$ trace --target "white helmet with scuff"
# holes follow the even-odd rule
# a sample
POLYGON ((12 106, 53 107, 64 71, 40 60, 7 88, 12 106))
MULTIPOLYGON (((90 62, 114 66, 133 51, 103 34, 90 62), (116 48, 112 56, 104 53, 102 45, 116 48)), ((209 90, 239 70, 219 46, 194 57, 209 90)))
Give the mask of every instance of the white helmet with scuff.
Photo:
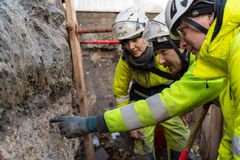
POLYGON ((112 31, 115 38, 119 40, 130 39, 137 37, 143 32, 146 24, 147 24, 148 20, 147 16, 146 16, 145 12, 136 6, 133 6, 129 8, 120 12, 117 16, 113 25, 112 26, 112 31))

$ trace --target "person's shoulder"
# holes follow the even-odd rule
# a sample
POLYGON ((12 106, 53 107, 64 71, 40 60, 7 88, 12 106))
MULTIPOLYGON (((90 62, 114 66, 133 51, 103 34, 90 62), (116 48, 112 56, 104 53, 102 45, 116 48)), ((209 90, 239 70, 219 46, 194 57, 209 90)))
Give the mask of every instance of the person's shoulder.
POLYGON ((121 56, 118 61, 117 66, 118 69, 123 68, 121 69, 125 68, 126 69, 130 69, 131 68, 125 59, 121 56))

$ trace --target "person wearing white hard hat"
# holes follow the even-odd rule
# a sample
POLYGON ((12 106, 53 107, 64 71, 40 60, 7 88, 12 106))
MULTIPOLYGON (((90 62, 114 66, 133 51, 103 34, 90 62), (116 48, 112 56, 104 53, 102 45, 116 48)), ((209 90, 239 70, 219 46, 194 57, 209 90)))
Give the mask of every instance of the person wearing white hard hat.
MULTIPOLYGON (((139 8, 134 6, 122 11, 118 14, 112 27, 113 33, 116 39, 118 39, 121 43, 123 52, 117 65, 114 78, 113 90, 117 103, 117 107, 123 106, 131 102, 146 98, 154 94, 159 92, 170 85, 173 81, 180 76, 176 73, 174 71, 172 75, 167 68, 159 64, 159 55, 157 55, 153 47, 148 46, 147 40, 142 37, 145 28, 149 20, 145 14, 146 13, 139 8), (156 73, 156 70, 162 73, 156 73), (128 92, 130 87, 130 94, 128 92)), ((157 126, 158 127, 152 126, 141 129, 134 130, 129 132, 131 137, 135 139, 134 144, 134 152, 137 159, 153 159, 155 156, 154 142, 159 142, 158 149, 159 149, 160 157, 167 159, 167 155, 170 154, 168 159, 177 159, 186 142, 190 130, 185 125, 180 117, 177 116, 157 126), (158 139, 154 140, 155 133, 158 139)), ((177 68, 181 70, 181 67, 177 68)))
POLYGON ((165 12, 161 12, 161 13, 157 15, 154 19, 149 21, 145 29, 143 34, 143 38, 147 40, 149 45, 152 46, 157 54, 160 54, 159 59, 159 63, 163 65, 168 68, 171 72, 172 74, 177 75, 180 77, 186 72, 190 64, 191 65, 195 60, 195 56, 191 54, 190 54, 189 50, 180 48, 180 41, 179 39, 175 39, 175 40, 170 37, 170 34, 165 22, 165 12), (191 60, 190 62, 190 58, 191 56, 191 60))
POLYGON ((193 75, 198 78, 208 81, 209 80, 216 80, 224 77, 226 80, 223 88, 219 94, 221 98, 219 98, 224 119, 224 128, 225 134, 221 141, 218 153, 219 153, 218 160, 227 160, 240 159, 240 90, 240 78, 239 74, 240 54, 240 14, 239 10, 240 2, 239 0, 180 0, 169 0, 166 10, 166 21, 171 34, 177 37, 181 37, 181 47, 190 49, 199 57, 193 70, 193 75))
MULTIPOLYGON (((196 57, 192 54, 186 49, 181 49, 180 46, 180 40, 178 39, 172 40, 174 39, 170 38, 170 34, 165 22, 165 13, 164 11, 159 14, 152 20, 149 21, 143 33, 143 38, 147 40, 148 41, 148 45, 153 47, 155 52, 158 56, 159 60, 158 60, 161 65, 163 65, 168 68, 173 75, 177 75, 179 77, 183 76, 183 75, 194 62, 196 57)), ((180 117, 187 122, 187 120, 190 115, 191 114, 186 114, 180 117)), ((189 159, 194 159, 195 155, 191 152, 190 151, 189 159)), ((170 148, 174 148, 175 142, 172 143, 168 143, 169 147, 170 148)), ((179 158, 179 154, 174 158, 171 155, 171 159, 175 159, 179 158)), ((177 150, 180 154, 180 148, 178 149, 174 149, 177 150)), ((165 128, 165 132, 167 132, 167 128, 165 128)))

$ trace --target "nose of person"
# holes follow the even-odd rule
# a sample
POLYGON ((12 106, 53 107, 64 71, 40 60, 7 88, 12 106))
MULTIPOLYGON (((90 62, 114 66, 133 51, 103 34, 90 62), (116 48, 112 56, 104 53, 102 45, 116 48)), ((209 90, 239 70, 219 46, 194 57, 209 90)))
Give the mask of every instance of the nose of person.
POLYGON ((135 43, 130 41, 129 42, 129 47, 131 50, 134 49, 135 45, 135 43))
POLYGON ((180 38, 180 48, 185 49, 187 47, 187 43, 184 38, 180 38))

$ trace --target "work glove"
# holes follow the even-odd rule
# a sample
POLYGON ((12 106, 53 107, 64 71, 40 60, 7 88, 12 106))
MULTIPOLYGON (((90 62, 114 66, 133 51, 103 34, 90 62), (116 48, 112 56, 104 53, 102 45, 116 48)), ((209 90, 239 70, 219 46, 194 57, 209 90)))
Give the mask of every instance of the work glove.
POLYGON ((89 117, 71 116, 58 116, 51 119, 50 118, 50 123, 58 123, 58 127, 60 131, 61 135, 64 135, 66 138, 71 139, 69 138, 74 138, 86 135, 90 133, 95 132, 97 131, 96 126, 96 117, 89 117))

